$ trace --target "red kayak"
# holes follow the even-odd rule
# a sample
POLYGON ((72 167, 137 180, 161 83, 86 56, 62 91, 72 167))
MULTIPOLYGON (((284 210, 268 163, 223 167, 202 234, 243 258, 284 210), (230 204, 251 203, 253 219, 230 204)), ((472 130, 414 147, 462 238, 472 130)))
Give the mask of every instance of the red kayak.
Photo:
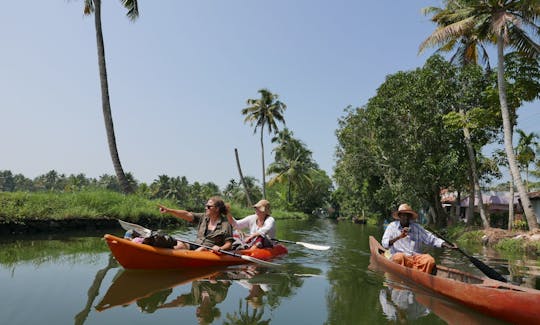
POLYGON ((371 257, 371 263, 379 269, 383 270, 438 294, 456 302, 490 316, 515 324, 538 324, 540 320, 540 290, 513 285, 484 277, 480 277, 441 265, 437 265, 437 274, 433 275, 400 265, 385 257, 385 250, 373 236, 369 236, 369 242, 371 257))
POLYGON ((287 254, 288 250, 285 246, 278 244, 271 248, 265 248, 249 250, 234 251, 234 256, 227 254, 219 254, 209 251, 201 251, 181 250, 165 248, 160 248, 139 243, 112 235, 106 234, 104 237, 113 255, 122 266, 127 269, 178 269, 198 267, 204 267, 223 266, 243 264, 260 261, 267 261, 281 255, 287 254))

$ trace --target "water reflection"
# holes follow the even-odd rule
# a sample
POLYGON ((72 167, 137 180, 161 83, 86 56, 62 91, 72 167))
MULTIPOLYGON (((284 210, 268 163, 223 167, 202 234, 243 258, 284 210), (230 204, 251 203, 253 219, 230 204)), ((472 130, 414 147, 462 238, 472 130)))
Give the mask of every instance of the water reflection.
POLYGON ((408 320, 416 320, 429 314, 429 309, 415 300, 413 291, 391 286, 387 286, 380 290, 379 299, 383 312, 388 320, 395 321, 402 323, 406 322, 408 320))
POLYGON ((156 271, 127 270, 123 269, 119 270, 112 283, 99 303, 95 306, 96 310, 102 312, 108 309, 120 306, 124 307, 134 304, 144 313, 154 313, 161 309, 180 308, 191 306, 195 307, 195 313, 199 324, 210 324, 222 315, 218 305, 226 300, 230 287, 234 284, 239 286, 246 291, 239 303, 239 309, 233 313, 227 313, 226 320, 236 324, 250 319, 249 324, 267 324, 271 319, 263 320, 264 307, 275 308, 279 306, 282 299, 294 295, 297 289, 301 287, 306 276, 317 276, 321 271, 315 268, 297 267, 290 268, 286 271, 262 268, 252 265, 243 265, 238 267, 220 268, 195 268, 182 270, 156 271), (182 285, 190 286, 189 291, 172 294, 180 290, 186 290, 182 285))
POLYGON ((249 325, 265 325, 270 324, 271 318, 264 320, 262 319, 264 314, 264 309, 259 309, 254 307, 250 313, 250 309, 247 303, 245 304, 245 308, 243 308, 243 303, 240 299, 238 312, 231 313, 227 313, 226 317, 226 321, 224 321, 223 325, 238 325, 242 324, 249 325))
POLYGON ((189 306, 196 306, 196 316, 199 324, 208 324, 221 315, 220 309, 215 306, 225 300, 231 283, 229 280, 217 280, 214 275, 209 275, 206 279, 193 281, 191 285, 191 289, 189 293, 182 294, 171 300, 167 301, 167 297, 172 293, 173 289, 171 288, 162 291, 149 297, 137 300, 137 304, 143 312, 153 313, 155 310, 163 308, 171 308, 189 306))
POLYGON ((110 269, 118 267, 119 265, 112 255, 109 255, 108 263, 105 268, 102 269, 97 272, 93 282, 87 293, 88 297, 87 302, 84 308, 75 317, 74 325, 82 325, 86 320, 96 297, 99 295, 99 290, 101 286, 103 280, 105 276, 110 269))
POLYGON ((157 308, 157 306, 164 303, 174 287, 189 283, 201 278, 209 277, 217 273, 217 270, 204 268, 194 268, 178 271, 149 271, 129 270, 121 269, 115 277, 103 298, 95 307, 97 311, 103 311, 110 308, 118 306, 127 306, 136 302, 143 312, 153 313, 157 308))
POLYGON ((376 263, 371 263, 369 269, 382 276, 382 287, 379 293, 379 302, 383 313, 388 320, 393 322, 402 324, 406 323, 417 322, 433 313, 448 324, 453 324, 457 325, 466 324, 485 324, 502 325, 507 323, 482 314, 475 311, 422 288, 409 281, 402 280, 402 279, 389 273, 385 273, 383 269, 378 267, 376 263))
MULTIPOLYGON (((0 292, 2 324, 35 324, 39 323, 62 324, 136 324, 146 323, 167 324, 196 324, 196 305, 172 306, 179 296, 191 294, 193 282, 227 281, 230 285, 222 302, 215 305, 222 315, 215 318, 212 324, 385 324, 392 323, 382 309, 380 300, 381 290, 395 283, 384 277, 384 272, 374 272, 368 269, 369 255, 368 236, 382 237, 382 228, 316 219, 307 221, 279 221, 279 238, 332 245, 332 249, 325 251, 308 250, 300 245, 288 245, 289 254, 274 261, 286 266, 279 269, 256 268, 254 274, 242 274, 243 268, 231 268, 199 273, 171 272, 128 271, 113 266, 109 267, 110 251, 102 239, 103 232, 89 238, 87 234, 77 236, 67 233, 63 238, 4 237, 0 247, 0 281, 2 285, 0 292), (156 299, 150 303, 144 299, 156 299)), ((480 317, 474 311, 455 304, 439 296, 415 290, 412 285, 399 284, 401 288, 411 291, 415 302, 429 309, 430 314, 407 322, 417 324, 439 324, 498 323, 492 319, 470 320, 480 317)), ((468 252, 506 275, 511 274, 515 280, 522 276, 524 282, 535 277, 537 283, 528 282, 539 289, 538 272, 539 263, 536 259, 520 260, 520 256, 500 264, 484 255, 484 252, 467 247, 468 252)), ((442 264, 480 275, 482 274, 460 254, 455 252, 435 250, 433 255, 442 264)), ((385 299, 392 300, 390 291, 385 299)))

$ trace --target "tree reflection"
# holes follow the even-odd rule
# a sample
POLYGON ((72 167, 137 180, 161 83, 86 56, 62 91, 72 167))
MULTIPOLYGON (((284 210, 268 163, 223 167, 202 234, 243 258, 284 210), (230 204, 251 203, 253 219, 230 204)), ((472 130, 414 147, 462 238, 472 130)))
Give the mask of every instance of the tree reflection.
POLYGON ((87 302, 84 308, 75 316, 75 320, 74 325, 82 325, 86 320, 91 309, 91 307, 95 299, 98 295, 101 284, 106 274, 110 269, 115 268, 119 266, 117 262, 110 253, 107 266, 97 272, 93 282, 89 289, 87 294, 88 296, 87 302))
POLYGON ((246 309, 242 310, 243 305, 243 301, 241 299, 239 302, 239 308, 238 312, 235 312, 231 314, 227 313, 226 320, 223 324, 226 325, 265 325, 270 324, 270 319, 262 320, 264 313, 264 308, 253 307, 251 314, 249 308, 248 303, 245 304, 245 308, 246 309))
POLYGON ((189 293, 180 295, 168 302, 165 302, 168 295, 172 292, 172 288, 159 292, 148 298, 138 300, 137 304, 144 312, 153 312, 158 309, 163 308, 168 308, 188 306, 197 306, 196 310, 196 314, 199 324, 208 324, 221 315, 220 310, 215 306, 225 300, 231 283, 229 280, 217 280, 212 276, 204 280, 197 280, 192 282, 191 290, 189 293))

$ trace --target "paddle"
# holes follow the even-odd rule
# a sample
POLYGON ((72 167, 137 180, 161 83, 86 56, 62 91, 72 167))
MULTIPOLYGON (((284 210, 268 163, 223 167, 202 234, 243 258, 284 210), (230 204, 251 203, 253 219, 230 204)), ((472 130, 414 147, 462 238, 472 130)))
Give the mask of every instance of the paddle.
POLYGON ((507 280, 499 273, 481 261, 471 256, 455 245, 447 239, 435 231, 427 227, 425 228, 431 232, 451 245, 457 247, 457 250, 465 256, 481 271, 489 278, 503 282, 507 282, 507 280))
MULTIPOLYGON (((271 267, 281 267, 282 265, 259 259, 250 256, 239 254, 224 250, 219 249, 219 252, 225 254, 246 260, 255 263, 271 267)), ((151 230, 137 224, 127 222, 122 220, 118 220, 122 228, 126 230, 133 230, 139 233, 143 237, 149 237, 152 232, 151 230)), ((211 247, 199 244, 178 238, 173 238, 176 240, 192 245, 205 248, 211 250, 211 247)))
POLYGON ((331 247, 329 246, 319 245, 308 243, 302 242, 298 242, 286 240, 276 239, 277 238, 272 238, 273 241, 288 243, 301 245, 307 248, 317 250, 327 250, 331 247))

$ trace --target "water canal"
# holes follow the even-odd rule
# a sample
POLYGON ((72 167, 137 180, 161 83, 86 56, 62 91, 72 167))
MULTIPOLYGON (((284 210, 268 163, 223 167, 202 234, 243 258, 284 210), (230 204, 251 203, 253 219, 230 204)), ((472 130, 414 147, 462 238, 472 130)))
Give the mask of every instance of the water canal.
MULTIPOLYGON (((300 245, 288 245, 289 254, 274 261, 284 267, 271 269, 254 265, 216 269, 173 271, 126 271, 112 258, 102 237, 103 233, 4 238, 0 245, 0 312, 3 324, 269 324, 372 324, 411 323, 418 324, 473 323, 496 324, 500 322, 421 290, 389 279, 384 274, 370 268, 368 236, 382 237, 382 228, 318 219, 309 221, 278 221, 278 237, 282 239, 332 245, 329 251, 310 250, 300 245)), ((501 257, 486 260, 479 252, 469 251, 503 274, 513 273, 512 279, 521 281, 523 285, 538 286, 538 262, 527 260, 511 261, 501 257)), ((480 274, 463 256, 455 252, 432 250, 432 254, 449 266, 480 274)), ((194 238, 193 229, 180 230, 184 238, 194 238)), ((118 235, 124 234, 120 228, 109 232, 118 235)))

